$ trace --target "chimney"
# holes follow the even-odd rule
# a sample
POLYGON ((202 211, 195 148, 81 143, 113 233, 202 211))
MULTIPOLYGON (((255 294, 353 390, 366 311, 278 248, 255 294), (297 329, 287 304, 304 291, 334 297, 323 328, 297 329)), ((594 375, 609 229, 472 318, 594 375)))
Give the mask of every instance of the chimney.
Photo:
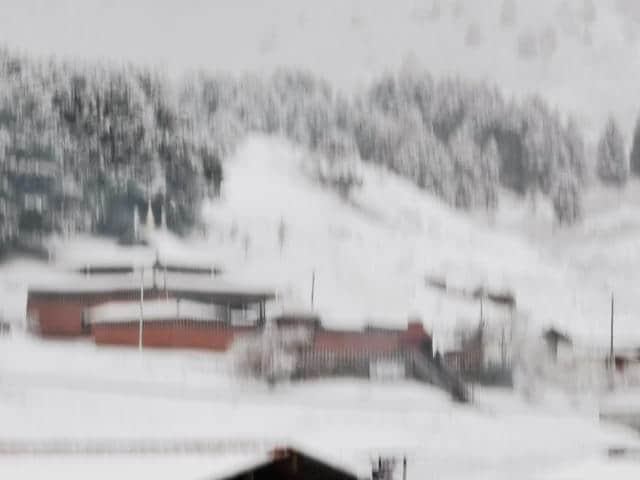
POLYGON ((276 447, 278 448, 274 448, 271 452, 271 457, 275 460, 280 460, 289 457, 290 453, 289 449, 285 447, 276 447))

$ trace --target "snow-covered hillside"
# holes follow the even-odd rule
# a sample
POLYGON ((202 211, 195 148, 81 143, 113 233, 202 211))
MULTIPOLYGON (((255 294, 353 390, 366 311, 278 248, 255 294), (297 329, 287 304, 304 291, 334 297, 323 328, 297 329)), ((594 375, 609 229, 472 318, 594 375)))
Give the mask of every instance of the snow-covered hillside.
MULTIPOLYGON (((547 237, 530 237, 513 228, 505 228, 499 216, 494 225, 482 217, 472 217, 450 208, 404 179, 369 164, 362 165, 363 187, 353 191, 348 201, 313 180, 305 153, 278 139, 253 136, 241 145, 234 157, 227 162, 221 199, 206 204, 202 212, 207 230, 182 240, 168 233, 157 233, 150 248, 124 248, 106 240, 84 237, 51 243, 53 257, 66 268, 101 262, 151 262, 157 254, 166 259, 221 265, 229 282, 274 286, 280 295, 275 309, 310 310, 312 281, 315 271, 314 308, 328 325, 346 328, 372 323, 403 327, 410 316, 419 316, 435 336, 436 346, 448 345, 458 324, 477 325, 480 317, 480 302, 427 286, 427 276, 446 281, 449 286, 469 291, 481 286, 515 293, 518 312, 514 326, 535 331, 550 324, 574 334, 585 343, 607 345, 609 332, 609 297, 613 287, 620 293, 615 335, 624 343, 639 341, 634 315, 640 305, 626 279, 635 269, 637 254, 632 236, 604 238, 599 232, 606 227, 596 214, 588 217, 583 226, 547 237), (280 250, 279 231, 282 227, 284 242, 280 250)), ((27 285, 61 277, 50 266, 24 261, 5 264, 0 270, 4 314, 19 322, 24 313, 27 285)), ((490 304, 484 305, 484 319, 505 319, 505 311, 490 304)), ((608 211, 609 222, 623 221, 624 212, 608 211)), ((520 218, 530 215, 526 208, 513 209, 520 218)))
POLYGON ((171 0, 160 6, 149 0, 115 4, 92 0, 79 4, 49 5, 45 2, 5 0, 0 7, 0 42, 35 53, 59 54, 62 50, 68 55, 94 59, 99 56, 160 65, 175 73, 201 67, 218 71, 269 71, 278 66, 293 66, 311 69, 340 87, 359 88, 380 72, 409 64, 441 75, 452 73, 472 78, 488 79, 516 95, 538 92, 564 111, 574 111, 583 116, 587 128, 594 131, 603 124, 609 112, 617 114, 629 129, 640 105, 640 94, 635 86, 640 70, 638 58, 640 12, 635 0, 481 0, 331 0, 301 3, 295 0, 274 0, 267 3, 257 0, 205 2, 171 0), (105 31, 104 24, 116 27, 119 35, 94 34, 105 31), (511 3, 515 6, 512 15, 504 5, 511 3))
MULTIPOLYGON (((230 276, 275 283, 279 286, 282 306, 288 309, 310 308, 312 276, 315 270, 314 308, 322 314, 326 322, 338 326, 359 326, 368 320, 403 326, 410 315, 419 315, 436 336, 436 342, 446 342, 459 321, 476 323, 479 318, 480 303, 427 287, 425 279, 429 275, 445 280, 448 284, 469 290, 479 286, 514 291, 519 311, 518 322, 536 328, 554 324, 590 342, 606 343, 608 336, 609 287, 593 276, 586 276, 570 257, 546 247, 544 242, 537 246, 525 236, 487 223, 451 209, 405 180, 371 165, 362 165, 363 187, 353 191, 348 202, 314 182, 309 173, 304 153, 281 141, 262 137, 251 137, 227 164, 222 199, 205 206, 204 217, 208 225, 210 248, 223 258, 230 276), (280 252, 278 236, 281 221, 285 225, 284 246, 280 252)), ((636 330, 631 316, 621 315, 616 329, 631 341, 636 330)), ((504 314, 485 304, 485 317, 504 314)))

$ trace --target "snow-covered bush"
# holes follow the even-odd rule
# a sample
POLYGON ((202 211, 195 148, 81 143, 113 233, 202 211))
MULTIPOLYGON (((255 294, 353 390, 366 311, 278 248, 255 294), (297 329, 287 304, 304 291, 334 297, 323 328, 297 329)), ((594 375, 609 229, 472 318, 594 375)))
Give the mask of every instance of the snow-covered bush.
POLYGON ((514 357, 514 385, 528 400, 538 400, 544 397, 546 389, 555 389, 578 398, 586 393, 595 393, 602 392, 609 388, 613 382, 618 384, 623 380, 616 377, 606 366, 604 361, 598 355, 588 351, 581 351, 574 346, 562 355, 555 359, 541 335, 529 334, 519 338, 514 346, 514 352, 518 352, 514 357))
POLYGON ((278 329, 275 324, 268 322, 266 327, 259 333, 240 337, 232 344, 231 353, 234 370, 237 374, 266 380, 271 386, 277 382, 290 379, 295 372, 297 365, 296 348, 308 342, 308 332, 298 329, 278 329))

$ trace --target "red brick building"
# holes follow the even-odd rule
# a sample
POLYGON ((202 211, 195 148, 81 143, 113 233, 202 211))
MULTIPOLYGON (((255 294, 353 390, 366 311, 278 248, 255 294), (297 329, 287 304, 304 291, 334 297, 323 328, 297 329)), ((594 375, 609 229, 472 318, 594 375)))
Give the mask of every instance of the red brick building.
MULTIPOLYGON (((262 325, 257 317, 239 314, 228 320, 223 306, 178 299, 157 299, 143 302, 142 308, 142 342, 145 347, 192 348, 226 351, 238 336, 261 332, 262 325)), ((280 329, 304 328, 307 332, 305 347, 308 351, 331 353, 362 353, 384 355, 402 352, 408 348, 430 349, 431 338, 420 323, 410 323, 407 329, 387 330, 340 330, 323 328, 318 319, 307 325, 303 323, 293 324, 287 320, 289 316, 284 315, 273 318, 280 329)), ((138 345, 141 313, 139 302, 110 302, 88 309, 86 326, 97 344, 126 345, 138 345)))
POLYGON ((140 309, 140 302, 108 302, 88 310, 88 326, 96 343, 103 345, 138 345, 140 340, 140 330, 142 330, 142 345, 146 347, 171 348, 190 348, 226 351, 238 335, 258 332, 260 320, 257 316, 240 315, 227 320, 228 313, 225 306, 197 302, 179 299, 158 299, 143 302, 140 309))
MULTIPOLYGON (((214 275, 155 268, 139 271, 113 267, 99 271, 88 269, 84 275, 76 273, 39 287, 30 288, 27 303, 28 320, 33 331, 43 336, 61 336, 65 337, 92 336, 98 345, 138 345, 141 340, 144 347, 175 348, 191 348, 226 351, 238 336, 259 333, 265 324, 267 303, 276 297, 270 290, 235 286, 223 281, 214 275)), ((353 355, 386 356, 399 354, 410 349, 421 351, 431 357, 431 338, 419 321, 410 321, 406 329, 385 329, 370 326, 359 330, 346 330, 325 328, 317 315, 305 312, 278 315, 273 320, 280 329, 304 329, 305 333, 304 352, 332 355, 353 355)))

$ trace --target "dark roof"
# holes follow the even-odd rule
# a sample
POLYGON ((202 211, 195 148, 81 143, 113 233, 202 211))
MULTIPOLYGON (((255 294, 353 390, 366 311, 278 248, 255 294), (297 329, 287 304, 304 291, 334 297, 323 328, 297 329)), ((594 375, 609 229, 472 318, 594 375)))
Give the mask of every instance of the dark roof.
POLYGON ((311 456, 291 448, 280 448, 274 450, 271 455, 271 459, 225 477, 217 477, 216 480, 242 480, 248 478, 256 480, 358 480, 358 475, 346 469, 311 456))
POLYGON ((560 331, 553 327, 544 331, 543 336, 547 341, 551 341, 559 343, 573 344, 572 343, 571 337, 567 334, 560 331))
MULTIPOLYGON (((152 268, 161 273, 165 271, 169 273, 180 273, 198 275, 196 274, 207 275, 218 275, 222 273, 222 268, 218 266, 202 266, 185 263, 172 263, 157 261, 145 268, 152 268)), ((104 264, 86 265, 76 269, 78 273, 94 275, 122 273, 132 273, 140 269, 140 266, 135 266, 132 264, 124 264, 104 264)))
POLYGON ((473 297, 477 299, 483 298, 493 303, 515 307, 516 303, 515 295, 510 291, 506 290, 502 291, 493 290, 483 287, 477 287, 473 292, 473 297))
POLYGON ((284 312, 275 316, 273 319, 277 325, 282 327, 287 326, 308 326, 316 329, 321 327, 321 319, 318 314, 311 312, 284 312))
POLYGON ((449 294, 453 294, 475 299, 482 299, 495 304, 506 306, 512 308, 516 308, 516 298, 514 293, 509 290, 498 290, 490 288, 484 285, 480 285, 473 288, 466 288, 462 286, 457 286, 449 284, 444 277, 431 275, 426 277, 426 284, 430 287, 444 292, 449 294))
POLYGON ((58 298, 118 294, 124 293, 134 295, 139 293, 143 282, 145 292, 166 291, 169 296, 207 302, 217 302, 228 303, 232 305, 271 300, 275 298, 275 291, 265 287, 227 282, 217 277, 208 276, 197 274, 171 272, 166 274, 144 270, 143 281, 138 273, 119 273, 95 275, 66 274, 29 287, 29 297, 42 296, 58 298))

